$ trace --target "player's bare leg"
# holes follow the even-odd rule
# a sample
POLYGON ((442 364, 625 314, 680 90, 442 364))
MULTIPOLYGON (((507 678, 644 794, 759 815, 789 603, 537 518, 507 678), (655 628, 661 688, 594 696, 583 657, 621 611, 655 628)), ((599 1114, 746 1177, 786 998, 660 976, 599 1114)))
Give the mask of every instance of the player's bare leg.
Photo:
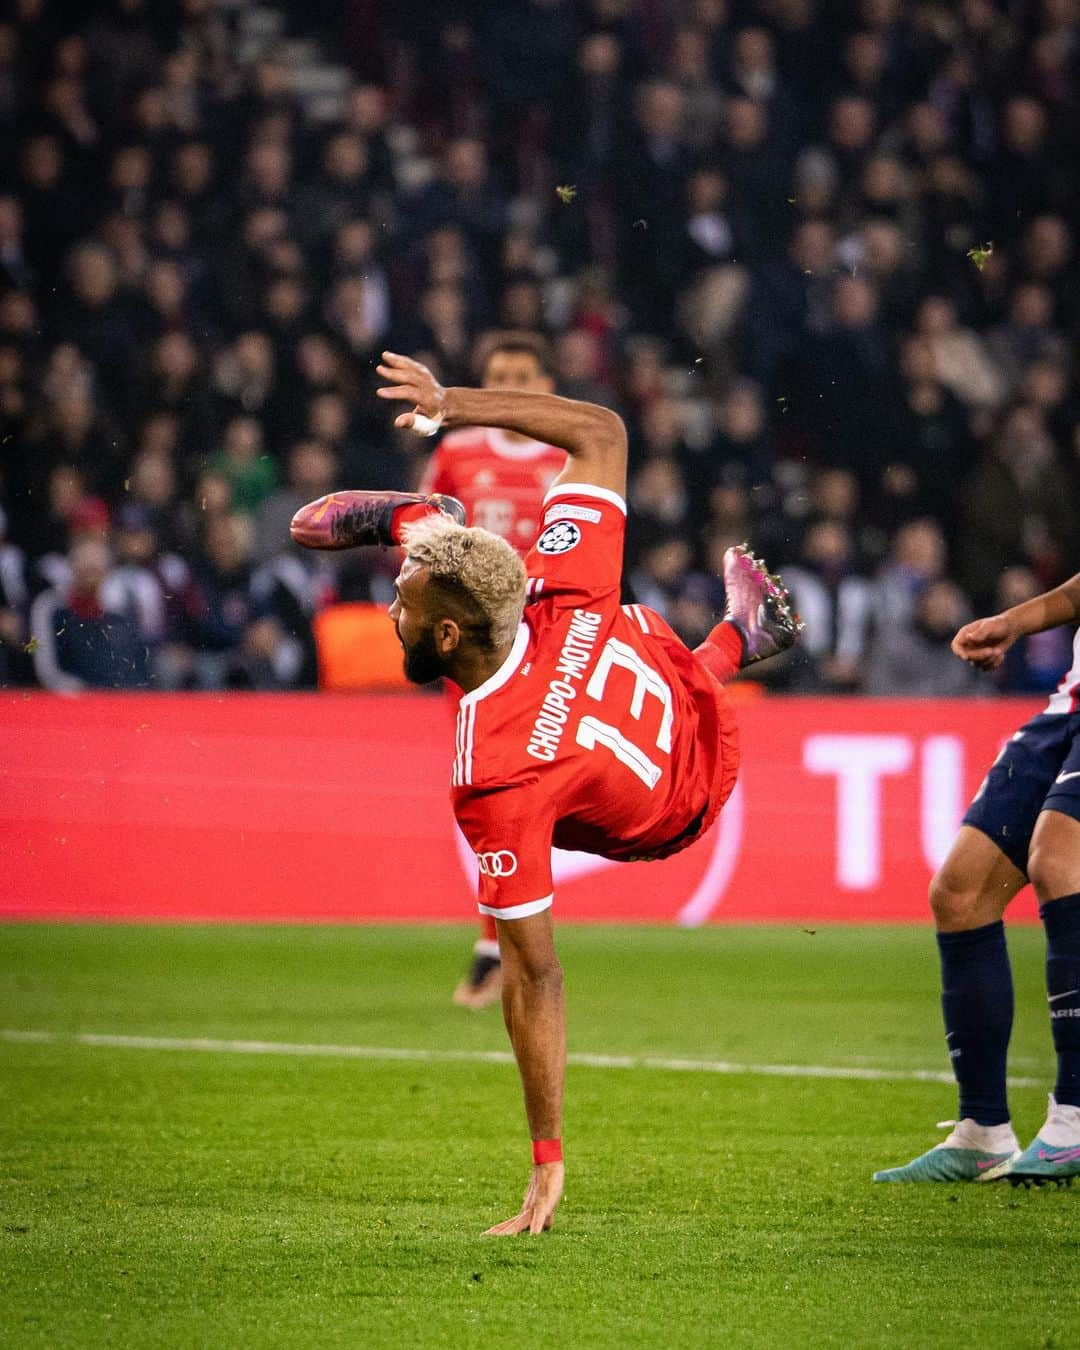
POLYGON ((1067 798, 1057 798, 1064 810, 1045 809, 1040 813, 1031 842, 1028 864, 1030 878, 1038 898, 1047 938, 1047 994, 1053 1037, 1058 1060, 1057 1083, 1050 1097, 1047 1117, 1035 1138, 1008 1170, 1008 1179, 1015 1185, 1069 1184, 1074 1176, 1080 1175, 1080 821, 1064 813, 1072 805, 1067 798))
POLYGON ((985 833, 963 824, 944 863, 931 881, 929 895, 941 946, 944 1010, 948 1049, 961 1094, 960 1117, 942 1142, 904 1166, 874 1173, 875 1182, 983 1181, 999 1179, 1019 1155, 1019 1145, 1008 1116, 1005 1075, 1006 1054, 1012 1023, 1012 989, 1001 921, 1006 908, 1028 879, 985 833))
POLYGON ((723 573, 726 600, 724 618, 694 652, 719 681, 725 682, 746 667, 791 648, 804 626, 792 607, 790 594, 779 578, 769 572, 765 564, 751 554, 746 544, 728 548, 724 556, 723 573))

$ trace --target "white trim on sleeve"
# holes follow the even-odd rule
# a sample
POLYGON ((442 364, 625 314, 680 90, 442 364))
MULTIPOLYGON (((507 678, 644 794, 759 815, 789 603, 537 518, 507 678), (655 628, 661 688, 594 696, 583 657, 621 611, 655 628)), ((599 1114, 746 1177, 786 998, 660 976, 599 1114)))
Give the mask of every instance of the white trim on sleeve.
POLYGON ((623 515, 627 514, 626 502, 621 496, 612 490, 591 484, 561 483, 552 487, 544 497, 544 505, 562 496, 576 496, 589 497, 604 501, 618 508, 623 515))
POLYGON ((645 634, 652 633, 640 604, 626 604, 621 607, 624 613, 630 618, 635 621, 645 634))
POLYGON ((478 909, 481 913, 505 920, 511 920, 529 917, 544 911, 553 905, 553 893, 541 899, 512 906, 501 908, 478 903, 478 909))

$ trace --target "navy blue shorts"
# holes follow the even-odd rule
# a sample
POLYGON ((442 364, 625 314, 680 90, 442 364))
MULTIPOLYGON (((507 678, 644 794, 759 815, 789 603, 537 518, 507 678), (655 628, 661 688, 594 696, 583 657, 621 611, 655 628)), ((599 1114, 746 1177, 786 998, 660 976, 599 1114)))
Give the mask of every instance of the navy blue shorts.
POLYGON ((1029 844, 1039 814, 1044 809, 1053 809, 1080 821, 1080 714, 1041 714, 1028 721, 1009 741, 995 761, 962 821, 986 834, 1026 876, 1029 844))

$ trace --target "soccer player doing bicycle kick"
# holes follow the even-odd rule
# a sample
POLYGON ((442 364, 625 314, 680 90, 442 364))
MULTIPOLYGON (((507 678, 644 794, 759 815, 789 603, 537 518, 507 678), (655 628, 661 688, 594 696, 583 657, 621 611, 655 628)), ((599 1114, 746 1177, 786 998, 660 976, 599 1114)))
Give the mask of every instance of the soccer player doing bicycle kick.
POLYGON ((735 785, 739 759, 737 729, 722 684, 744 667, 791 646, 800 630, 786 591, 745 548, 730 548, 724 558, 725 616, 698 648, 689 650, 659 614, 643 606, 619 603, 626 511, 627 440, 622 420, 608 409, 543 393, 442 387, 426 367, 406 357, 384 352, 378 396, 410 405, 394 425, 427 432, 433 425, 498 427, 567 449, 570 458, 545 498, 534 547, 523 561, 500 537, 459 523, 464 511, 451 499, 399 493, 340 492, 301 509, 291 527, 297 542, 325 549, 400 542, 405 552, 390 613, 403 648, 407 676, 419 684, 444 676, 462 689, 450 778, 455 817, 480 863, 479 910, 496 918, 503 957, 503 1014, 521 1077, 534 1160, 520 1212, 489 1230, 495 1236, 549 1229, 563 1189, 562 1116, 566 1051, 562 974, 553 939, 551 849, 556 846, 625 861, 663 858, 691 845, 710 828, 735 785))

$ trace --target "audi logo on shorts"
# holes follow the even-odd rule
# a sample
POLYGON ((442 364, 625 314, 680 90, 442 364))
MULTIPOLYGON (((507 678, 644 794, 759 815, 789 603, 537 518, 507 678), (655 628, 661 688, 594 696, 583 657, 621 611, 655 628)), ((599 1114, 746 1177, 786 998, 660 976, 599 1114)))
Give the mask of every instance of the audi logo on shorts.
POLYGON ((497 879, 509 877, 516 873, 518 866, 518 861, 515 854, 508 850, 493 852, 484 852, 476 855, 481 875, 497 879))

